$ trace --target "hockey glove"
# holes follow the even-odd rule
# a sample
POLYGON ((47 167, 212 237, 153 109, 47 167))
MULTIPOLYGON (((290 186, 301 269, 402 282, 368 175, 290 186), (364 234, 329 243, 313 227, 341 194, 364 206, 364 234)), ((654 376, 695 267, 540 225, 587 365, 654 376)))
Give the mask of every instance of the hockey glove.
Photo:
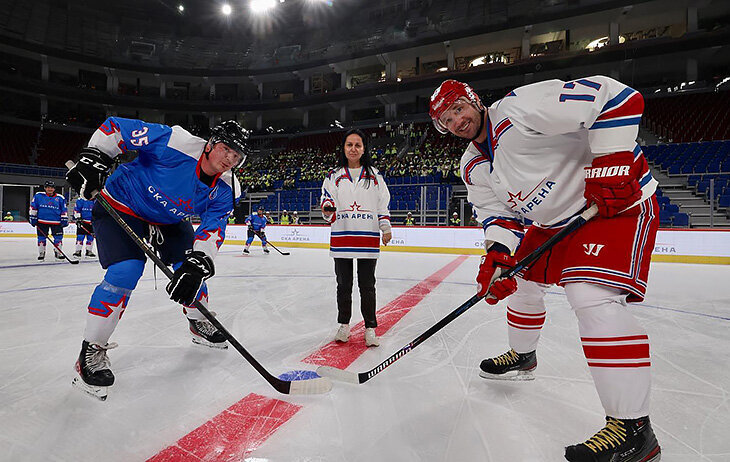
POLYGON ((477 284, 477 296, 486 296, 485 300, 488 304, 492 305, 512 294, 517 290, 517 283, 514 278, 498 279, 501 268, 507 269, 514 266, 516 263, 515 259, 511 256, 507 247, 498 243, 494 243, 490 247, 486 255, 482 256, 478 274, 476 278, 477 284))
POLYGON ((336 207, 333 201, 327 198, 322 204, 322 215, 326 222, 332 224, 336 219, 336 207))
POLYGON ((248 231, 253 232, 254 232, 254 228, 253 225, 249 224, 248 227, 248 231))
POLYGON ((66 227, 68 226, 69 222, 67 217, 61 217, 60 222, 61 227, 65 228, 66 227))
POLYGON ((36 216, 32 215, 31 214, 28 218, 29 224, 34 227, 36 227, 38 222, 37 214, 36 216))
POLYGON ((66 180, 71 187, 84 199, 91 200, 100 191, 113 164, 113 160, 109 156, 97 149, 88 147, 81 150, 78 161, 66 174, 66 180))
POLYGON ((202 285, 203 281, 211 277, 215 274, 213 260, 202 251, 189 251, 186 258, 181 265, 174 273, 172 278, 166 287, 166 290, 172 300, 187 306, 192 305, 202 285))
POLYGON ((593 203, 597 204, 600 216, 606 218, 613 217, 635 204, 642 196, 641 187, 639 183, 639 179, 641 172, 641 163, 635 161, 633 152, 624 151, 600 157, 595 158, 590 167, 585 167, 586 183, 584 195, 589 204, 593 203))

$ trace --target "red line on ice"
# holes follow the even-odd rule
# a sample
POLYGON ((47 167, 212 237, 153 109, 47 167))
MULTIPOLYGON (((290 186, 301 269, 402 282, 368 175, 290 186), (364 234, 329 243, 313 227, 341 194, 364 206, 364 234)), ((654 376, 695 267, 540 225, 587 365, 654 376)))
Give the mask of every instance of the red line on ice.
MULTIPOLYGON (((186 435, 151 458, 146 462, 223 461, 242 460, 264 442, 281 426, 294 416, 302 407, 297 405, 252 393, 186 435)), ((378 311, 378 319, 379 325, 376 331, 378 335, 383 335, 415 306, 419 303, 463 262, 469 256, 459 256, 439 270, 414 286, 378 311)), ((351 340, 345 344, 330 343, 303 360, 308 363, 346 368, 366 350, 363 337, 364 323, 360 322, 352 330, 351 340)))
MULTIPOLYGON (((439 270, 414 286, 387 304, 377 312, 378 326, 375 333, 379 336, 384 334, 421 301, 460 265, 469 256, 463 255, 456 258, 439 270)), ((330 342, 301 361, 312 364, 331 366, 344 369, 351 365, 356 359, 368 349, 364 342, 364 322, 361 321, 352 328, 350 339, 347 343, 330 342)))
POLYGON ((148 460, 147 462, 219 461, 240 461, 257 448, 281 426, 297 413, 302 406, 251 393, 176 442, 148 460))

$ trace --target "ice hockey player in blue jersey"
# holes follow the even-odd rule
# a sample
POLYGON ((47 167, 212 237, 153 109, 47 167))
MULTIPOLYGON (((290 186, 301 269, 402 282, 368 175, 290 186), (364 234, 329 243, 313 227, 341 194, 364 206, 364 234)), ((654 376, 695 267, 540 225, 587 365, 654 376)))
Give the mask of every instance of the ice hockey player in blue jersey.
POLYGON ((81 257, 84 240, 86 240, 86 250, 85 255, 88 257, 96 257, 92 249, 94 238, 92 219, 92 210, 95 202, 92 200, 87 200, 82 198, 78 198, 74 206, 74 217, 77 229, 76 244, 76 248, 73 255, 77 257, 81 257))
POLYGON ((269 254, 266 237, 264 229, 268 223, 267 219, 264 215, 264 207, 259 206, 256 214, 252 214, 246 218, 245 222, 248 226, 248 231, 246 244, 243 253, 245 254, 249 254, 249 248, 254 239, 254 237, 257 233, 262 242, 263 253, 269 254))
MULTIPOLYGON (((85 199, 92 199, 98 193, 113 207, 136 234, 147 239, 155 248, 164 263, 173 267, 174 275, 165 288, 171 299, 183 305, 183 312, 187 317, 193 342, 215 348, 227 348, 224 336, 192 306, 195 300, 208 305, 208 291, 204 281, 215 274, 213 259, 224 239, 227 220, 242 190, 231 170, 246 159, 248 135, 235 121, 226 121, 212 129, 212 136, 207 141, 191 134, 179 126, 173 127, 111 116, 98 128, 80 154, 77 163, 67 172, 67 182, 85 199), (137 150, 138 156, 132 161, 121 165, 107 178, 116 157, 128 150, 137 150), (201 224, 194 230, 188 218, 194 215, 200 216, 201 224)), ((103 401, 107 395, 107 388, 115 382, 106 351, 117 346, 109 340, 143 272, 146 258, 143 252, 97 201, 91 210, 100 264, 106 271, 103 281, 96 287, 89 301, 83 343, 76 367, 78 374, 73 384, 103 401)))
POLYGON ((44 260, 46 247, 46 235, 53 235, 55 258, 64 260, 64 256, 58 251, 62 246, 63 232, 63 228, 68 226, 67 204, 65 198, 55 193, 55 183, 52 181, 46 181, 44 185, 45 192, 39 192, 35 194, 30 204, 29 213, 29 223, 37 229, 37 238, 39 255, 37 260, 44 260))

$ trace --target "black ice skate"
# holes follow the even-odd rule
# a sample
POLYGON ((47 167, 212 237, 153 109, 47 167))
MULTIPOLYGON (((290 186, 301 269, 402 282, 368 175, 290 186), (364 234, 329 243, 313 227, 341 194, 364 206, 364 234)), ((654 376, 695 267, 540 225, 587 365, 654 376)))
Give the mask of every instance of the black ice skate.
POLYGON ((54 249, 55 254, 55 258, 61 260, 65 259, 65 258, 59 251, 55 250, 54 249))
POLYGON ((39 261, 43 261, 45 258, 45 252, 42 253, 41 252, 37 258, 39 261))
POLYGON ((90 250, 86 250, 85 255, 87 257, 96 257, 96 255, 94 252, 90 250))
POLYGON ((72 384, 81 390, 102 401, 106 401, 107 395, 108 387, 114 384, 114 375, 110 369, 111 365, 110 361, 107 356, 107 350, 117 347, 117 343, 111 343, 104 346, 96 344, 90 343, 84 340, 80 354, 75 366, 78 376, 74 378, 72 384))
POLYGON ((221 332, 217 330, 215 326, 207 320, 195 320, 188 318, 193 343, 217 349, 227 349, 228 347, 225 336, 221 332))
POLYGON ((265 247, 264 246, 263 251, 264 253, 268 254, 271 252, 265 247))
POLYGON ((534 351, 527 353, 518 353, 511 349, 509 351, 496 357, 483 360, 480 365, 481 370, 479 374, 482 378, 501 380, 534 380, 534 371, 537 365, 536 352, 534 351))
POLYGON ((652 462, 659 461, 661 457, 661 450, 651 426, 648 416, 637 419, 617 419, 610 417, 606 417, 606 426, 585 442, 572 446, 566 447, 565 457, 568 461, 579 462, 652 462))
POLYGON ((250 253, 248 249, 246 248, 243 249, 243 254, 248 254, 250 253))
POLYGON ((78 250, 73 253, 74 258, 75 257, 79 257, 80 259, 81 255, 81 250, 78 250))

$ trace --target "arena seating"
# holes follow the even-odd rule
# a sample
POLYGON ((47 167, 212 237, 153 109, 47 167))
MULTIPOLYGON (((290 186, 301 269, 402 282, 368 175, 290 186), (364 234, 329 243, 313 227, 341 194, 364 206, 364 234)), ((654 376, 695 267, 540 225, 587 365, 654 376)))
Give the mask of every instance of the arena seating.
POLYGON ((697 93, 657 98, 646 98, 643 123, 654 133, 676 143, 704 140, 725 140, 730 138, 730 91, 697 93))

